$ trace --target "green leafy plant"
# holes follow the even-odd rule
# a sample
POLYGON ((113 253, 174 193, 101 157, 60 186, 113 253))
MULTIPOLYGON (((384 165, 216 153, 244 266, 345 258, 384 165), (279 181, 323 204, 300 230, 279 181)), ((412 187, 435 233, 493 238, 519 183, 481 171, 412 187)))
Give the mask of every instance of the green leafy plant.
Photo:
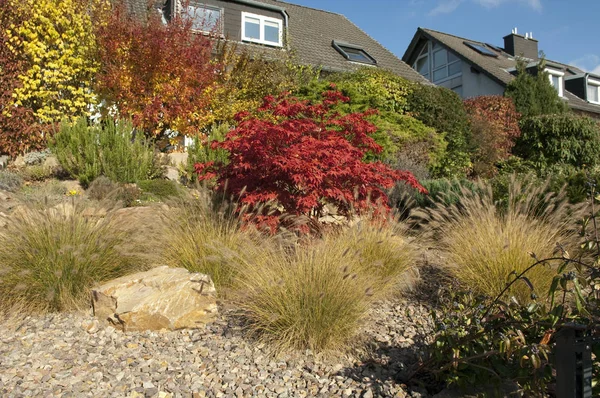
MULTIPOLYGON (((585 335, 597 338, 600 333, 598 326, 600 319, 599 303, 600 277, 598 262, 600 251, 597 218, 597 203, 600 197, 596 195, 594 183, 590 183, 589 217, 584 217, 580 233, 584 244, 558 242, 555 251, 547 257, 541 257, 537 252, 530 252, 531 258, 526 268, 508 275, 507 283, 492 296, 476 296, 472 293, 454 289, 443 296, 439 311, 432 313, 437 329, 436 338, 430 348, 430 356, 412 376, 425 372, 435 375, 447 383, 464 387, 512 380, 529 396, 547 396, 557 378, 565 376, 556 372, 557 361, 565 360, 557 354, 560 336, 570 330, 576 329, 585 335), (539 267, 553 270, 553 279, 541 299, 534 293, 542 291, 531 276, 539 267), (505 294, 513 289, 515 285, 527 285, 532 297, 527 301, 504 300, 505 294)), ((600 394, 600 345, 590 347, 595 356, 589 381, 593 396, 600 394)), ((574 213, 569 216, 579 221, 578 213, 574 213)))
POLYGON ((0 231, 0 297, 0 306, 4 311, 20 305, 32 312, 63 311, 84 308, 88 305, 90 290, 95 284, 135 271, 138 266, 134 261, 118 251, 118 246, 125 240, 125 236, 117 232, 110 214, 101 220, 85 218, 82 214, 84 208, 81 202, 64 203, 51 209, 33 204, 19 208, 19 215, 10 217, 6 228, 0 231))
POLYGON ((178 183, 170 180, 160 179, 156 179, 154 180, 146 180, 140 181, 136 184, 142 191, 142 193, 151 198, 154 198, 159 200, 163 200, 167 199, 171 197, 177 197, 182 196, 183 192, 181 188, 178 183))
POLYGON ((73 177, 77 178, 84 187, 88 186, 98 176, 103 175, 116 182, 132 183, 161 176, 162 172, 160 162, 151 144, 141 135, 136 133, 131 124, 124 121, 116 122, 110 119, 106 120, 102 125, 89 125, 84 118, 80 118, 74 123, 63 122, 59 130, 55 135, 51 143, 51 147, 63 169, 73 177))
POLYGON ((185 175, 188 181, 193 181, 197 180, 197 175, 195 172, 195 164, 199 163, 216 162, 224 164, 228 164, 228 152, 219 148, 213 148, 212 142, 222 142, 230 128, 228 124, 222 124, 220 125, 213 125, 209 132, 206 136, 199 136, 195 137, 191 145, 188 146, 187 151, 188 155, 186 164, 185 175))
POLYGON ((543 169, 551 165, 562 163, 581 168, 585 166, 592 167, 598 165, 600 157, 600 126, 593 119, 572 114, 563 114, 561 115, 545 115, 524 119, 521 123, 522 136, 518 139, 514 150, 514 154, 532 162, 539 169, 543 169))
POLYGON ((465 176, 471 167, 470 158, 472 136, 466 111, 462 101, 457 94, 445 88, 425 85, 415 85, 408 97, 408 104, 407 109, 409 114, 422 122, 427 126, 434 128, 438 133, 443 135, 447 144, 446 155, 432 172, 433 177, 440 177, 465 176))

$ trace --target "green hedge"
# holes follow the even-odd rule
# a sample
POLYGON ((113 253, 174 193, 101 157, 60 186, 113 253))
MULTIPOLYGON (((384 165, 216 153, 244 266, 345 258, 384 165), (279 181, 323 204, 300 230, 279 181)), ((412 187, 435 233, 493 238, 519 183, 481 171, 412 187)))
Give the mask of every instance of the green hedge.
POLYGON ((585 166, 592 167, 600 164, 600 125, 591 118, 579 116, 572 114, 559 114, 557 115, 545 115, 521 119, 521 136, 517 141, 513 153, 533 163, 540 171, 554 164, 565 164, 580 168, 585 166))

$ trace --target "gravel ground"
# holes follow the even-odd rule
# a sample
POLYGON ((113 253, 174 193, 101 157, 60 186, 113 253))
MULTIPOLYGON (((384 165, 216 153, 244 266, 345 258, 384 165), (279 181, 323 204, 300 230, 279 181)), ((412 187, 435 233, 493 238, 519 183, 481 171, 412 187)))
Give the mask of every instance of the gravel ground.
POLYGON ((309 352, 275 358, 268 354, 266 348, 246 337, 231 311, 224 310, 217 322, 202 329, 162 332, 121 332, 109 327, 99 327, 89 314, 78 313, 28 317, 23 321, 0 326, 0 396, 5 397, 42 396, 83 397, 239 397, 254 396, 277 397, 333 396, 350 397, 422 397, 426 394, 395 381, 395 375, 416 362, 424 336, 430 335, 431 326, 427 306, 411 298, 380 303, 373 311, 368 322, 360 333, 365 342, 361 351, 336 357, 321 358, 309 352))

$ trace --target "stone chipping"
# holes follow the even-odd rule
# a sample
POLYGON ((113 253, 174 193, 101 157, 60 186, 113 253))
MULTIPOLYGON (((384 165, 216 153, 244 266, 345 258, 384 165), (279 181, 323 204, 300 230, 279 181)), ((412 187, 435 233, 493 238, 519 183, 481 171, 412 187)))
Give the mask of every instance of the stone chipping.
POLYGON ((432 328, 426 304, 403 298, 377 304, 359 335, 365 342, 360 350, 354 350, 352 354, 322 357, 309 352, 272 356, 264 345, 247 337, 233 310, 222 310, 215 323, 196 329, 169 331, 122 332, 111 327, 102 325, 88 313, 53 314, 29 317, 0 325, 0 396, 5 397, 241 397, 425 397, 424 390, 402 384, 396 376, 417 362, 424 339, 431 335, 432 328))

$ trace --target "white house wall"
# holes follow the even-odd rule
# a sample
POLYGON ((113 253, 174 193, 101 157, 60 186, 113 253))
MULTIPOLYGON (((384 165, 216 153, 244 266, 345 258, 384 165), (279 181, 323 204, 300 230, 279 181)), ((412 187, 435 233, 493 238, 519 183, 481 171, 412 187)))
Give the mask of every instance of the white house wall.
POLYGON ((462 69, 463 94, 462 97, 465 98, 486 95, 504 95, 504 87, 483 73, 475 73, 471 72, 471 65, 463 60, 462 69))

